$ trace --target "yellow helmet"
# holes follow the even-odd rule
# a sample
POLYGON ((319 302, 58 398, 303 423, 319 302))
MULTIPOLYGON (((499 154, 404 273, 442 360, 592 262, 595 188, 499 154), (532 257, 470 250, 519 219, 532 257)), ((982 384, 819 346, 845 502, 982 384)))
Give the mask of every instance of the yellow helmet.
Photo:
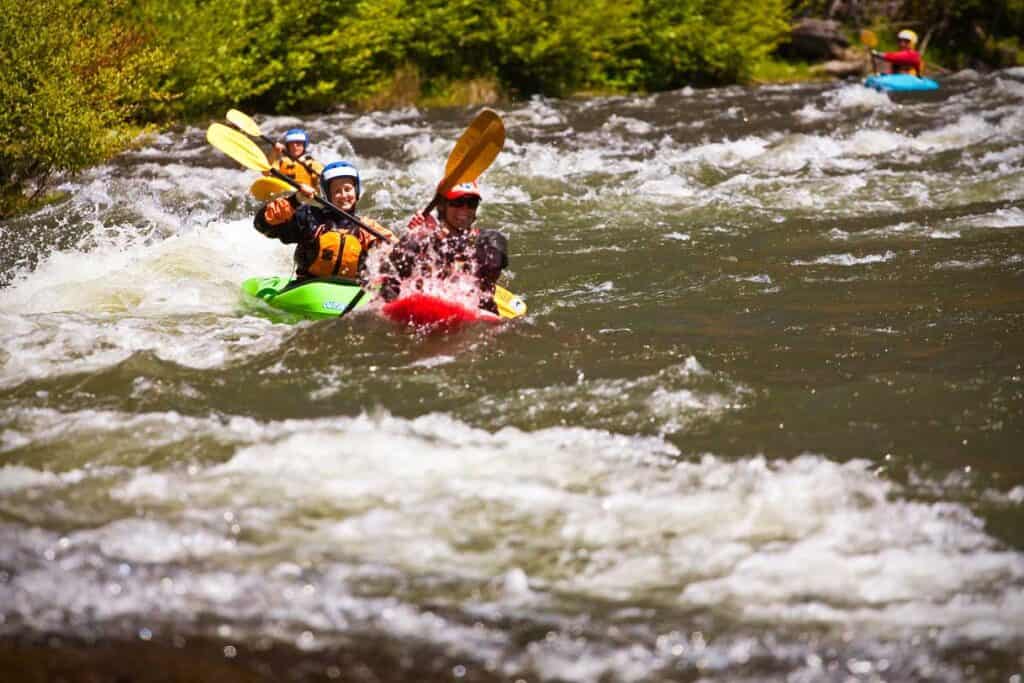
POLYGON ((897 36, 897 40, 907 40, 911 43, 911 48, 915 48, 917 44, 918 40, 917 34, 913 31, 908 29, 900 30, 897 36))

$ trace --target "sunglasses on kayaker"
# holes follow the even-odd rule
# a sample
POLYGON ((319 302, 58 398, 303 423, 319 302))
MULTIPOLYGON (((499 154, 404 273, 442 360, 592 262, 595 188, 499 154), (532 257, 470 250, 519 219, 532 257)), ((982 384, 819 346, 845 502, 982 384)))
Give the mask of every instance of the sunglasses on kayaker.
POLYGON ((449 200, 448 204, 453 207, 469 207, 475 209, 479 206, 480 199, 475 197, 460 197, 460 198, 449 200))

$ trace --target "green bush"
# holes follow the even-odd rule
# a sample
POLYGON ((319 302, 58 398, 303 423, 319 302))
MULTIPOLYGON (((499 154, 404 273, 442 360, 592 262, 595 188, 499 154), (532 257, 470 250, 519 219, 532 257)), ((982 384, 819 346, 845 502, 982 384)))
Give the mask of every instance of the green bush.
POLYGON ((772 52, 789 30, 787 0, 763 0, 757 3, 720 2, 716 0, 645 0, 639 24, 644 27, 644 37, 631 52, 634 60, 642 64, 640 83, 648 90, 661 90, 680 87, 690 82, 727 83, 748 80, 755 66, 772 52))
POLYGON ((11 215, 41 197, 58 174, 73 172, 103 161, 124 147, 138 130, 129 125, 142 103, 154 99, 153 85, 169 63, 159 50, 149 49, 149 36, 123 20, 124 3, 117 1, 101 4, 71 0, 0 0, 0 85, 3 103, 0 107, 0 217, 11 215))
POLYGON ((680 86, 695 80, 722 83, 748 78, 754 65, 772 51, 789 27, 786 0, 764 0, 751 8, 717 0, 565 0, 512 0, 489 4, 468 0, 364 0, 347 5, 349 13, 334 17, 335 28, 303 43, 313 65, 304 78, 291 83, 291 93, 277 92, 273 101, 294 108, 297 101, 320 104, 365 99, 387 85, 396 71, 412 65, 416 70, 426 94, 436 94, 453 80, 494 79, 512 95, 563 95, 582 90, 654 90, 680 86))
POLYGON ((309 75, 311 56, 307 49, 299 49, 317 28, 308 24, 309 7, 315 4, 286 0, 275 2, 247 2, 236 0, 134 0, 134 20, 141 25, 152 26, 163 50, 174 55, 174 66, 160 79, 160 88, 178 94, 174 101, 159 103, 152 115, 157 118, 196 117, 220 110, 224 105, 242 101, 254 101, 280 91, 292 83, 304 81, 309 75))

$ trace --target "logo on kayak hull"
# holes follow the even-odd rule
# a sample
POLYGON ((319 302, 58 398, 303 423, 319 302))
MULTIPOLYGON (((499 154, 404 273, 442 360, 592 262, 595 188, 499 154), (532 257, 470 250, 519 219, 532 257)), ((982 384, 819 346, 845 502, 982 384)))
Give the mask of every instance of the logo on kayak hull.
POLYGON ((329 310, 336 311, 343 311, 347 308, 348 304, 346 302, 330 301, 326 301, 322 303, 322 308, 329 310))

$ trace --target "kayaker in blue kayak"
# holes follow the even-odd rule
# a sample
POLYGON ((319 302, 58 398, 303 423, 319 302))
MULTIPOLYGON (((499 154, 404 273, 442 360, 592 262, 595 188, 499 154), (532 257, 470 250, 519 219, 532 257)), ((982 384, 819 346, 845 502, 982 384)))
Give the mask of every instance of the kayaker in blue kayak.
MULTIPOLYGON (((359 279, 363 276, 366 255, 369 250, 386 243, 352 221, 327 208, 301 203, 296 195, 271 200, 256 213, 254 224, 257 230, 286 244, 296 244, 294 256, 297 280, 318 277, 337 277, 359 279)), ((336 206, 355 216, 357 203, 361 195, 361 183, 358 169, 347 161, 337 161, 324 166, 320 179, 320 187, 324 196, 336 206)), ((390 230, 372 218, 358 215, 360 220, 392 240, 394 236, 390 230)), ((312 198, 315 193, 313 187, 303 183, 300 193, 312 198)))
POLYGON ((899 50, 885 53, 873 50, 872 55, 887 62, 891 65, 891 73, 902 73, 921 77, 923 73, 923 65, 920 53, 916 52, 917 35, 913 30, 903 29, 897 35, 899 50))
POLYGON ((270 155, 270 162, 281 173, 299 182, 315 187, 319 182, 323 165, 317 161, 308 153, 309 137, 305 130, 297 128, 286 131, 283 140, 275 143, 270 155))
POLYGON ((476 182, 458 184, 440 197, 437 206, 437 217, 416 213, 408 223, 409 232, 396 244, 384 265, 381 294, 386 301, 395 300, 404 290, 421 288, 424 277, 442 281, 460 275, 474 276, 481 293, 480 307, 497 313, 494 297, 495 287, 502 270, 508 266, 508 239, 497 230, 481 230, 474 227, 481 198, 480 188, 476 182))

